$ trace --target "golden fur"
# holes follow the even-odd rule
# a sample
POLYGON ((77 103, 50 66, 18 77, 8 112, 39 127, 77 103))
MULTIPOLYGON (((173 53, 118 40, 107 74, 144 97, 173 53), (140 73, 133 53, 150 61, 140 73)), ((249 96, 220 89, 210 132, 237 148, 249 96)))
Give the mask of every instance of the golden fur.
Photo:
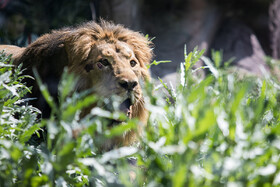
POLYGON ((23 48, 11 45, 0 45, 0 53, 3 49, 4 51, 4 52, 8 54, 12 54, 14 56, 12 56, 14 60, 15 60, 19 59, 25 49, 26 48, 23 48))
MULTIPOLYGON (((79 76, 79 80, 76 87, 77 91, 93 88, 96 95, 109 96, 116 94, 125 98, 129 97, 133 103, 130 107, 130 117, 137 118, 145 125, 148 117, 146 109, 144 107, 144 102, 141 88, 139 83, 140 79, 149 79, 149 74, 146 65, 151 62, 152 55, 151 42, 141 34, 127 29, 120 25, 115 25, 109 22, 101 21, 101 23, 89 22, 75 28, 68 28, 54 31, 49 34, 43 35, 25 49, 12 46, 1 46, 0 50, 6 49, 6 53, 13 54, 14 62, 17 64, 23 63, 29 74, 32 74, 31 67, 35 66, 43 80, 48 80, 50 76, 56 80, 60 78, 63 68, 68 65, 68 71, 73 72, 79 76)), ((120 137, 114 140, 113 146, 117 144, 127 145, 132 143, 136 138, 136 132, 131 130, 120 137)), ((35 85, 33 89, 34 95, 38 95, 38 89, 35 85)))

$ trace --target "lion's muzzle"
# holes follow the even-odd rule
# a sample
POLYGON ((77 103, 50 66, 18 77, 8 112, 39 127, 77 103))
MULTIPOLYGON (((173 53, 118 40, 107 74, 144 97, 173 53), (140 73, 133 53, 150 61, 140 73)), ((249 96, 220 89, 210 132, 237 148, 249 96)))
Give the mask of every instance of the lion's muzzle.
POLYGON ((133 80, 132 81, 122 80, 120 82, 119 80, 119 85, 123 88, 128 91, 132 91, 138 84, 138 82, 133 80))

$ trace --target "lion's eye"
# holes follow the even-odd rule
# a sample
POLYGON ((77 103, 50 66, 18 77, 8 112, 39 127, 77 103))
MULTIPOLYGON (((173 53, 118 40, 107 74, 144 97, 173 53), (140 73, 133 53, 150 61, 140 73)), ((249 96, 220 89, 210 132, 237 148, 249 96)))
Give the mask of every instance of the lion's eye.
POLYGON ((101 59, 99 62, 104 66, 108 66, 109 65, 109 61, 106 59, 101 59))
POLYGON ((106 59, 102 59, 98 61, 97 64, 98 68, 101 69, 105 66, 106 66, 110 65, 109 61, 106 59))
POLYGON ((136 61, 132 60, 130 62, 131 67, 133 67, 137 64, 136 61))

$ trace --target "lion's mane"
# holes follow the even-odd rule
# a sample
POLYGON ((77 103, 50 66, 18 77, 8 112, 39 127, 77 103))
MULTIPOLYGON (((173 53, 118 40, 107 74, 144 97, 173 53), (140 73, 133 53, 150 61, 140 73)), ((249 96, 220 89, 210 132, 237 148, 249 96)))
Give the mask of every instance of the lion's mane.
MULTIPOLYGON (((53 95, 57 94, 57 85, 62 74, 64 67, 68 66, 69 70, 79 68, 79 64, 86 60, 92 48, 97 41, 104 40, 110 43, 113 43, 117 41, 121 41, 126 43, 132 48, 136 58, 137 58, 143 71, 142 71, 141 76, 145 79, 149 79, 149 74, 146 65, 151 62, 152 55, 151 42, 144 36, 138 32, 127 29, 120 25, 116 25, 106 21, 101 21, 101 23, 89 22, 76 27, 71 27, 53 31, 38 38, 37 40, 21 51, 21 55, 17 54, 14 60, 16 64, 22 63, 23 67, 27 69, 27 73, 32 75, 32 67, 36 67, 42 79, 47 83, 49 87, 55 87, 54 91, 51 91, 53 95)), ((143 105, 139 102, 132 106, 132 118, 138 118, 145 125, 147 121, 147 112, 143 105)), ((136 132, 132 131, 127 131, 123 137, 118 138, 117 144, 121 144, 126 145, 132 143, 136 138, 136 132)), ((33 96, 39 97, 40 93, 38 87, 33 82, 29 82, 29 85, 34 87, 33 90, 33 96)), ((33 104, 42 110, 46 110, 39 99, 33 104)))

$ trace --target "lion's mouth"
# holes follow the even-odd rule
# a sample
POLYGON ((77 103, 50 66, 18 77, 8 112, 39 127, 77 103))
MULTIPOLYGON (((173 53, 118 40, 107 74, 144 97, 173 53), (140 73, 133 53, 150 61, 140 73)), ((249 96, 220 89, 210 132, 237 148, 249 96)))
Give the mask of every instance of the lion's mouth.
MULTIPOLYGON (((131 119, 132 117, 132 107, 137 101, 137 95, 136 98, 133 92, 128 92, 127 95, 127 97, 119 104, 118 109, 119 111, 125 113, 127 117, 131 119)), ((118 125, 124 122, 125 121, 117 120, 112 120, 111 125, 110 123, 109 127, 114 127, 112 126, 118 125)))
POLYGON ((128 98, 122 102, 119 107, 119 110, 123 112, 129 117, 131 117, 131 110, 132 102, 131 98, 128 98))
POLYGON ((120 104, 119 109, 120 111, 125 113, 130 119, 131 117, 132 111, 131 111, 132 109, 132 105, 135 104, 136 100, 136 98, 134 94, 135 93, 130 91, 128 92, 127 93, 127 98, 120 104))
MULTIPOLYGON (((133 104, 131 98, 129 98, 125 99, 121 104, 120 103, 119 110, 124 113, 130 118, 131 118, 132 113, 131 108, 132 110, 132 106, 133 104)), ((116 120, 112 120, 111 125, 110 123, 109 127, 114 127, 112 126, 118 125, 124 122, 125 121, 116 120)))

